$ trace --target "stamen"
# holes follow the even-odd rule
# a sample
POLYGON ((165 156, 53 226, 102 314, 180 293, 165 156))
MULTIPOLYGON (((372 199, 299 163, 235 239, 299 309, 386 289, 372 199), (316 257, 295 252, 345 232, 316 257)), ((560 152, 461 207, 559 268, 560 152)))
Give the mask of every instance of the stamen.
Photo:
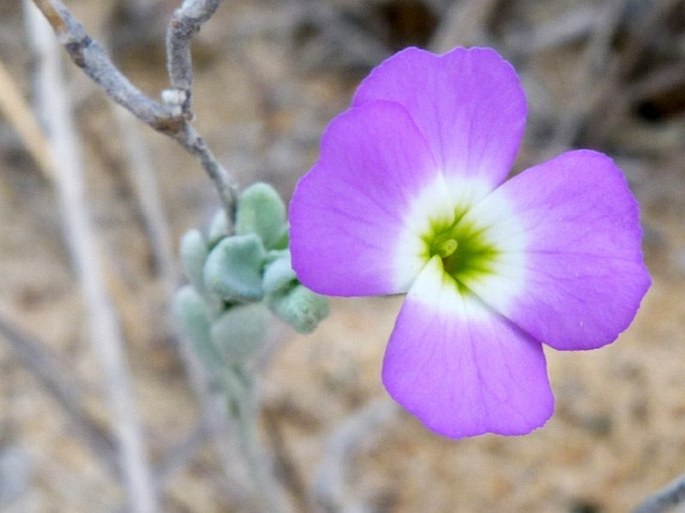
POLYGON ((458 246, 458 242, 454 239, 448 239, 441 242, 434 246, 434 250, 437 255, 444 259, 453 254, 456 250, 458 246))

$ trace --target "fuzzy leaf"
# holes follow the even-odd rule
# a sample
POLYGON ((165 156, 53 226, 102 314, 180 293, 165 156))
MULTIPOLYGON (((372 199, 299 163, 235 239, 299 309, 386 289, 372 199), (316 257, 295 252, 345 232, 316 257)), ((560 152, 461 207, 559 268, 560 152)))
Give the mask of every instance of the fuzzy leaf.
POLYGON ((265 293, 270 294, 286 291, 297 283, 297 277, 291 265, 290 253, 286 250, 278 253, 282 253, 271 262, 267 264, 263 277, 263 286, 265 293))
POLYGON ((276 294, 268 296, 267 303, 269 307, 277 316, 290 325, 297 331, 301 333, 309 333, 313 331, 321 320, 323 320, 329 313, 328 299, 315 293, 303 286, 299 284, 283 294, 276 294))
POLYGON ((196 353, 205 367, 214 373, 223 366, 223 359, 221 354, 214 345, 210 331, 210 321, 205 303, 200 295, 190 285, 186 285, 176 293, 173 306, 174 313, 181 323, 183 330, 192 343, 196 353))
POLYGON ((208 249, 203 236, 199 230, 194 229, 189 231, 182 237, 180 247, 180 258, 182 266, 187 277, 192 286, 201 294, 205 292, 204 277, 203 278, 204 267, 208 254, 208 249))
POLYGON ((219 209, 213 217, 208 229, 207 236, 207 244, 210 249, 215 247, 219 241, 228 235, 228 224, 226 214, 223 209, 219 209))
POLYGON ((258 355, 264 347, 268 330, 266 311, 262 304, 247 304, 234 306, 228 310, 212 325, 211 332, 212 340, 225 359, 232 363, 244 363, 258 355))
POLYGON ((204 283, 207 289, 228 301, 259 301, 264 295, 262 285, 261 270, 266 254, 260 238, 256 234, 250 233, 225 238, 212 250, 207 259, 204 270, 204 283))
POLYGON ((255 232, 261 238, 266 249, 281 247, 283 241, 287 241, 286 208, 277 191, 271 186, 265 183, 257 183, 244 190, 239 199, 236 216, 236 234, 241 235, 255 232))

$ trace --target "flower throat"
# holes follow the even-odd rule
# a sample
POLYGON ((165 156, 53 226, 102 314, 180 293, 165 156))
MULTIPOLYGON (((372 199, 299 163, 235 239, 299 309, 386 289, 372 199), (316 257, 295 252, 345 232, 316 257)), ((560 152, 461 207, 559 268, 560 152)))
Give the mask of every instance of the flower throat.
POLYGON ((434 225, 429 235, 423 238, 427 246, 428 260, 435 256, 439 256, 442 262, 445 273, 454 280, 460 292, 467 292, 472 281, 494 272, 494 265, 499 251, 485 236, 486 229, 464 222, 461 216, 457 216, 457 221, 448 226, 434 225))

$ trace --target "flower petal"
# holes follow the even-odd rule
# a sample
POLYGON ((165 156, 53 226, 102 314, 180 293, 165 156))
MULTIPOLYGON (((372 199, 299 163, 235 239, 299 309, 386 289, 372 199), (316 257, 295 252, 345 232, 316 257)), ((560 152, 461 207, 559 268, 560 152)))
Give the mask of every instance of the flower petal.
POLYGON ((610 343, 630 324, 651 282, 641 254, 641 229, 637 204, 620 169, 605 155, 590 150, 579 150, 565 153, 552 160, 529 169, 508 181, 466 214, 472 220, 487 218, 497 244, 514 265, 504 266, 488 288, 487 281, 472 284, 470 288, 484 301, 536 338, 557 349, 591 349, 610 343))
POLYGON ((474 296, 461 296, 451 278, 444 274, 439 257, 434 257, 421 272, 409 292, 399 316, 385 354, 383 370, 383 381, 390 395, 434 432, 453 438, 477 435, 489 432, 506 435, 525 434, 544 424, 553 412, 553 398, 546 372, 546 363, 541 344, 486 306, 474 296))
POLYGON ((425 263, 420 254, 425 247, 420 245, 419 235, 427 231, 428 223, 437 215, 454 216, 444 183, 426 142, 402 106, 389 102, 376 102, 346 111, 334 119, 323 136, 320 160, 299 182, 291 202, 290 211, 292 264, 299 278, 306 286, 319 293, 331 295, 373 295, 405 292, 425 263))
POLYGON ((492 190, 506 178, 516 155, 524 129, 527 110, 525 97, 514 68, 493 50, 484 48, 457 48, 440 56, 417 48, 409 48, 389 58, 374 70, 361 84, 353 100, 353 105, 360 106, 372 101, 387 100, 397 102, 405 107, 426 139, 451 188, 455 191, 457 202, 472 203, 492 190))

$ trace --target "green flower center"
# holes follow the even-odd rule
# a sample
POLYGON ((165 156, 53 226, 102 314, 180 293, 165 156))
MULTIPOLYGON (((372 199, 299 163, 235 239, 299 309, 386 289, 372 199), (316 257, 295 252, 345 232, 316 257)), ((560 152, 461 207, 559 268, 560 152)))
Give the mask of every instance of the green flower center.
POLYGON ((429 233, 423 239, 426 245, 426 253, 429 261, 434 256, 440 257, 446 274, 453 279, 460 293, 464 294, 470 291, 469 284, 475 280, 493 273, 499 251, 486 235, 487 230, 463 219, 464 215, 462 213, 455 216, 455 221, 449 225, 443 224, 434 224, 429 233))

